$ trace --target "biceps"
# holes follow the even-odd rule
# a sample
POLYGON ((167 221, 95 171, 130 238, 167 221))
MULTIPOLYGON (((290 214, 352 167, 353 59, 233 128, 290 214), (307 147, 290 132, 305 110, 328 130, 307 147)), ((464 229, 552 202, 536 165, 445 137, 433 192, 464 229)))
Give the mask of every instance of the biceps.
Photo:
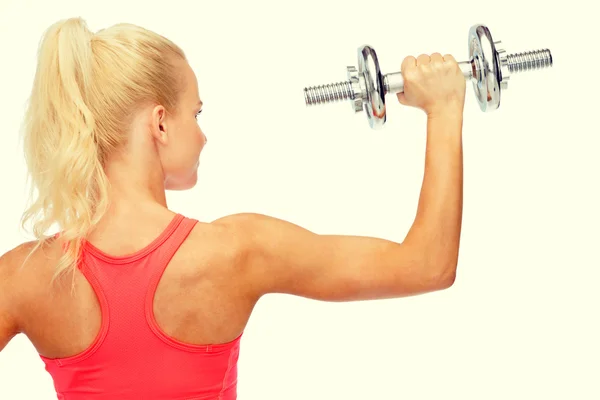
POLYGON ((273 292, 285 293, 325 301, 348 301, 393 298, 420 294, 438 289, 438 276, 425 262, 425 258, 421 252, 405 243, 401 244, 387 240, 369 237, 333 235, 318 235, 304 230, 298 237, 291 249, 285 252, 286 256, 274 263, 268 263, 269 289, 273 292))
POLYGON ((430 291, 434 280, 434 275, 428 271, 421 255, 413 251, 406 245, 375 238, 363 237, 338 237, 323 238, 327 241, 333 241, 330 245, 323 246, 335 248, 330 256, 330 262, 320 268, 315 268, 315 275, 321 275, 320 279, 315 280, 313 284, 308 281, 306 287, 313 295, 325 300, 334 301, 368 300, 400 297, 430 291))

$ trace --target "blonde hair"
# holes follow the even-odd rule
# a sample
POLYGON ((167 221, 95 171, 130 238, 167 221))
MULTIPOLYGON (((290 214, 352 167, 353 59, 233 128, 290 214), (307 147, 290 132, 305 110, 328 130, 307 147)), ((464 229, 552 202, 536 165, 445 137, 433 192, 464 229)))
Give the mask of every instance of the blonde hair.
POLYGON ((158 34, 133 24, 121 23, 95 33, 91 32, 83 18, 71 18, 56 22, 46 30, 39 45, 37 68, 23 123, 23 146, 31 187, 29 200, 31 204, 23 214, 21 222, 23 229, 28 221, 33 221, 32 232, 38 241, 27 258, 39 247, 53 237, 45 234, 54 224, 59 226, 65 250, 58 262, 52 282, 63 273, 76 268, 84 238, 106 212, 109 205, 109 182, 104 170, 105 161, 110 154, 126 144, 126 133, 137 106, 148 103, 161 104, 170 112, 175 112, 182 84, 176 63, 178 59, 187 60, 184 52, 171 41, 158 34), (38 199, 31 202, 36 190, 38 199))

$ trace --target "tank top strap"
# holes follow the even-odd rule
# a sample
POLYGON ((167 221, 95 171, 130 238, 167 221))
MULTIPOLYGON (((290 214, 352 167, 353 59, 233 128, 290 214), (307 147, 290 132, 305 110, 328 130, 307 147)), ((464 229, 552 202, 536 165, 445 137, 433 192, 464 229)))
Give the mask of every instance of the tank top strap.
POLYGON ((152 255, 154 268, 151 274, 150 284, 149 288, 151 293, 153 293, 164 271, 175 254, 189 235, 198 222, 198 220, 192 218, 188 218, 180 214, 178 214, 173 230, 159 247, 155 249, 152 255))

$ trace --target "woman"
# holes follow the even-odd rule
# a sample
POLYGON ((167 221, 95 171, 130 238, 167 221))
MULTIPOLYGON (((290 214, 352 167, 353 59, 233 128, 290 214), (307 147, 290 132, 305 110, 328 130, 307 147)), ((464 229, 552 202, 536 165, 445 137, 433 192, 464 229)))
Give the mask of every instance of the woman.
POLYGON ((397 96, 400 104, 419 108, 427 114, 427 146, 423 184, 414 223, 402 243, 369 237, 316 234, 286 221, 253 213, 229 215, 206 224, 167 209, 165 190, 186 190, 196 185, 199 157, 207 139, 197 122, 203 106, 195 75, 180 47, 160 35, 131 24, 119 24, 92 34, 83 20, 73 17, 50 26, 41 43, 37 70, 24 125, 24 146, 27 164, 37 196, 22 221, 32 221, 37 240, 12 249, 0 259, 0 351, 17 333, 24 333, 36 348, 53 378, 59 399, 235 399, 240 339, 256 302, 266 293, 285 293, 329 302, 394 298, 442 290, 452 285, 456 274, 462 214, 462 129, 465 81, 453 56, 437 54, 406 57, 402 64, 406 92, 397 96), (45 236, 54 223, 60 227, 60 235, 45 236))

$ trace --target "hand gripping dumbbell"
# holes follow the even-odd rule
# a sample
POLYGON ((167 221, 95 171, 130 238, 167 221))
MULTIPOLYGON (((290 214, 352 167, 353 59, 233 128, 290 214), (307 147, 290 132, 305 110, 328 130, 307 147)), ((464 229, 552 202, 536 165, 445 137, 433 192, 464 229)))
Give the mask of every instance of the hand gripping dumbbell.
MULTIPOLYGON (((475 25, 470 28, 468 37, 469 60, 458 63, 465 79, 472 81, 477 100, 482 111, 486 112, 495 110, 500 106, 501 90, 507 89, 509 74, 553 66, 551 51, 547 49, 519 53, 507 54, 500 41, 494 41, 488 28, 484 25, 475 25)), ((356 113, 365 110, 372 129, 381 129, 386 121, 386 112, 385 95, 391 93, 401 93, 405 87, 401 71, 382 75, 375 50, 366 44, 358 48, 358 70, 352 66, 347 67, 348 81, 304 88, 305 102, 307 106, 334 102, 340 100, 350 100, 356 113)))

